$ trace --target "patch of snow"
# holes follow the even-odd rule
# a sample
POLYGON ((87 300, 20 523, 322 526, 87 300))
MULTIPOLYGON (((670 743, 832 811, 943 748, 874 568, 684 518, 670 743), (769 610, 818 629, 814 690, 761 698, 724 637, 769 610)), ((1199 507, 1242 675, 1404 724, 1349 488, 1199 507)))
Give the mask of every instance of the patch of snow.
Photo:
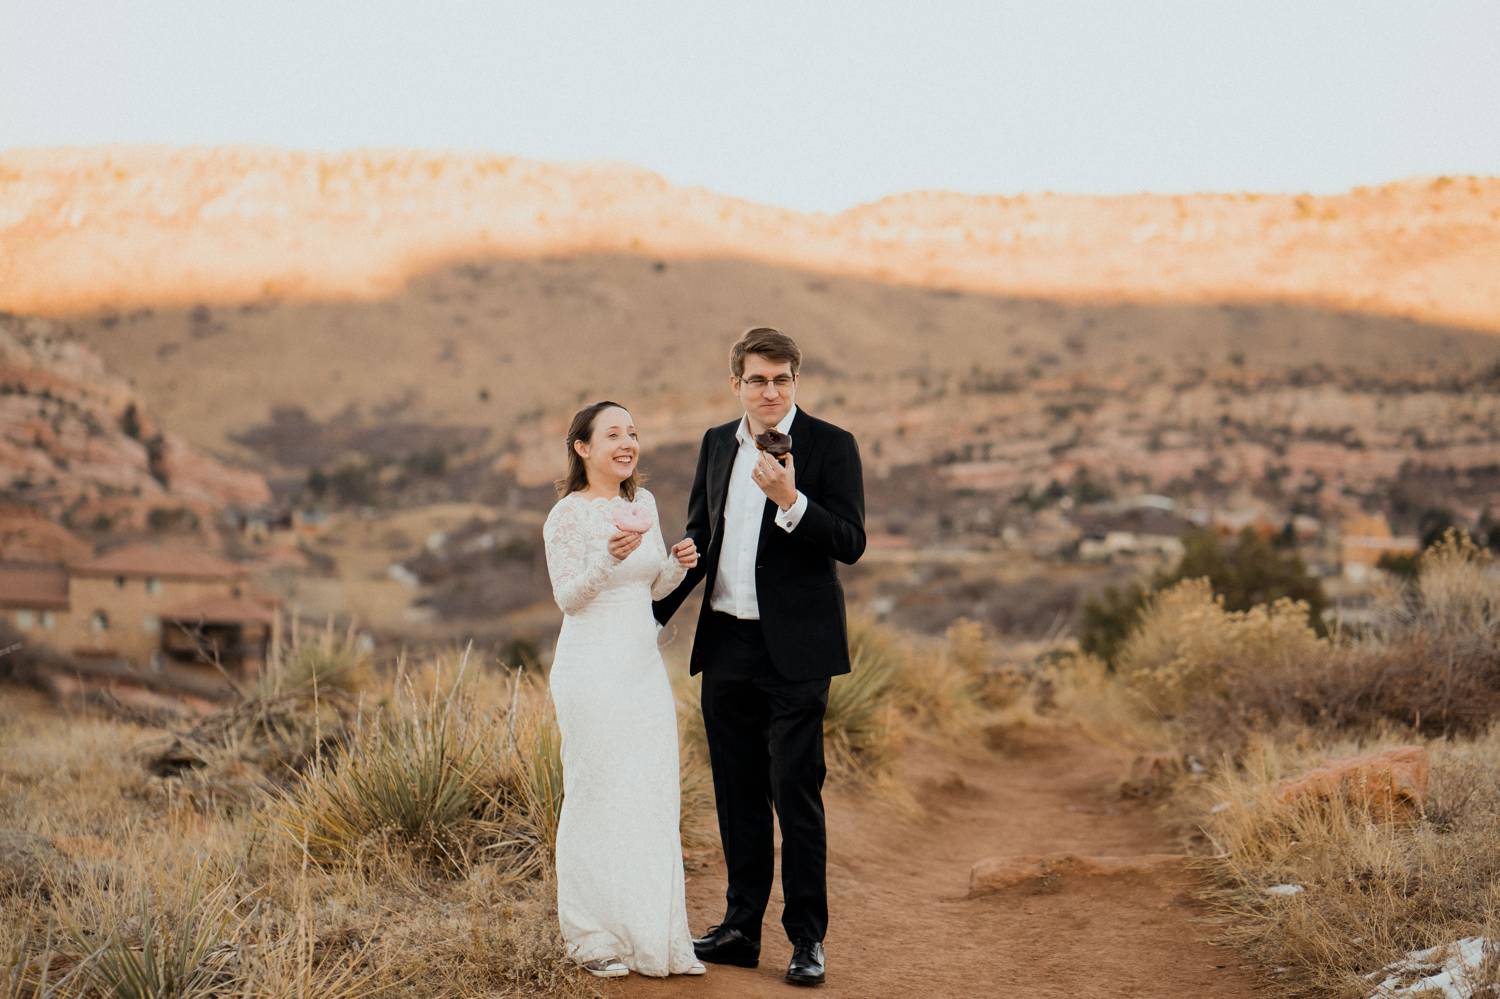
POLYGON ((1480 991, 1469 980, 1477 973, 1489 953, 1500 951, 1500 940, 1487 941, 1485 937, 1470 937, 1448 944, 1408 953, 1405 958, 1365 977, 1372 979, 1382 975, 1386 976, 1367 999, 1393 999, 1400 996, 1425 996, 1431 991, 1443 999, 1476 999, 1483 994, 1500 995, 1500 988, 1489 986, 1480 991))
POLYGON ((1283 896, 1289 896, 1297 894, 1304 891, 1303 885, 1284 883, 1271 886, 1263 889, 1264 893, 1272 895, 1283 896))

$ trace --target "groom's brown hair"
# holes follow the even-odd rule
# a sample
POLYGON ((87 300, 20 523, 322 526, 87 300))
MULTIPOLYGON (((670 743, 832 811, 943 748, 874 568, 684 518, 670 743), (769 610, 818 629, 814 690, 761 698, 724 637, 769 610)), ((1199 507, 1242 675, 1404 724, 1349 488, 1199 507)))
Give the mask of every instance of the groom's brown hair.
POLYGON ((776 362, 789 362, 793 376, 798 374, 802 357, 800 350, 792 338, 778 330, 768 327, 758 327, 747 330, 732 347, 730 357, 732 375, 738 378, 743 376, 746 354, 756 354, 776 362))

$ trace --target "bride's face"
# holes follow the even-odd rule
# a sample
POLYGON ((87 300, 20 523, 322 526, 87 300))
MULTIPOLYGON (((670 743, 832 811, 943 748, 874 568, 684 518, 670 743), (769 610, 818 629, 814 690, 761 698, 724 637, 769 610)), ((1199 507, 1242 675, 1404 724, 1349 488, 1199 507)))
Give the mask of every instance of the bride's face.
POLYGON ((612 407, 600 411, 596 416, 589 443, 575 442, 575 448, 583 459, 591 483, 618 483, 628 478, 635 471, 639 456, 639 440, 629 413, 622 408, 612 407))

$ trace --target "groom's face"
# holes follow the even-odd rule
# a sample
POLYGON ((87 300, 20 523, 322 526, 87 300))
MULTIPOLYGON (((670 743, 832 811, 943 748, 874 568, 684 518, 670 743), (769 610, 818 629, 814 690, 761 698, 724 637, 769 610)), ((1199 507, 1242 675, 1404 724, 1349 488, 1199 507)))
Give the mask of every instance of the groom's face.
POLYGON ((772 360, 754 353, 745 355, 743 374, 738 377, 731 376, 731 388, 741 403, 752 424, 762 430, 777 425, 790 410, 794 402, 797 383, 789 362, 772 360))

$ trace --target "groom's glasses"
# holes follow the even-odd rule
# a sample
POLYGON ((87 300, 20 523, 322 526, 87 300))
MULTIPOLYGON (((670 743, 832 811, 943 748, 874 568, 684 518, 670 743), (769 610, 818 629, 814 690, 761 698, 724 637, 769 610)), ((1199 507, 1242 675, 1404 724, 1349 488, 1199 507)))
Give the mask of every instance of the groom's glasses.
POLYGON ((764 390, 768 384, 775 386, 778 391, 784 391, 791 387, 794 381, 794 377, 790 375, 781 375, 769 380, 761 376, 751 376, 742 380, 747 387, 754 391, 764 390))

